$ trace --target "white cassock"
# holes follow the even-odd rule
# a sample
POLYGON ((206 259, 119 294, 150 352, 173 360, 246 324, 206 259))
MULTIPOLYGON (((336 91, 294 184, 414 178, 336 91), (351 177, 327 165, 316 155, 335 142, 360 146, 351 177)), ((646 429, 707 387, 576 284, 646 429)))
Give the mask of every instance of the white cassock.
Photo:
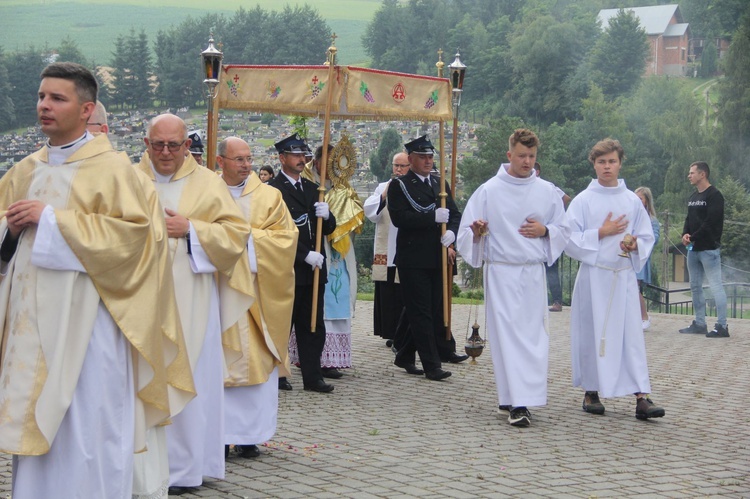
POLYGON ((497 175, 480 186, 470 198, 464 211, 457 239, 457 249, 467 263, 478 268, 485 262, 484 277, 487 334, 494 367, 499 403, 503 405, 522 406, 546 405, 549 340, 547 326, 547 291, 544 265, 553 263, 562 252, 568 240, 570 233, 562 201, 552 184, 533 175, 526 178, 517 178, 507 174, 506 165, 501 165, 497 175), (549 238, 526 238, 519 234, 519 229, 526 219, 533 219, 545 225, 549 231, 549 238), (475 220, 487 220, 489 234, 475 243, 470 226, 475 220))
MULTIPOLYGON (((134 439, 134 388, 130 344, 118 328, 105 306, 99 301, 97 313, 79 377, 71 402, 48 453, 38 456, 13 456, 13 479, 12 496, 19 499, 48 497, 65 498, 85 498, 98 497, 129 498, 132 490, 134 439)), ((38 226, 31 262, 39 268, 86 273, 85 269, 70 248, 60 232, 52 208, 46 207, 38 226)), ((75 313, 75 303, 70 310, 75 313)))
POLYGON ((603 187, 595 178, 585 190, 573 199, 566 213, 573 233, 565 251, 571 257, 581 262, 573 293, 571 311, 571 340, 573 384, 589 391, 599 391, 602 397, 614 397, 637 393, 651 393, 642 325, 636 274, 647 261, 655 241, 650 219, 638 197, 628 189, 621 178, 617 187, 603 187), (637 237, 638 250, 630 253, 628 259, 618 256, 621 252, 619 245, 624 235, 609 236, 599 240, 598 231, 609 212, 613 221, 623 214, 629 223, 626 231, 637 237))
POLYGON ((225 444, 256 445, 269 441, 274 435, 277 427, 278 403, 278 367, 276 367, 269 376, 268 381, 256 385, 225 388, 225 444))

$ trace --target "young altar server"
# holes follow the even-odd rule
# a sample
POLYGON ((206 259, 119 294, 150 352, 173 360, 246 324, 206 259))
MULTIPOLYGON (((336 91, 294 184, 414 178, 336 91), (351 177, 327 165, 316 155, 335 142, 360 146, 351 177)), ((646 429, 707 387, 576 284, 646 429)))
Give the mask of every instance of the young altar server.
POLYGON ((582 193, 575 197, 568 208, 567 215, 573 234, 564 252, 581 262, 571 303, 571 339, 573 384, 584 389, 583 411, 600 415, 606 411, 598 396, 613 397, 635 394, 637 400, 635 415, 639 420, 665 416, 664 409, 655 405, 647 396, 651 389, 647 364, 636 274, 649 258, 654 242, 654 234, 649 216, 637 195, 627 189, 624 180, 618 178, 624 155, 620 141, 607 138, 597 143, 590 152, 589 157, 597 176, 582 193))
POLYGON ((559 257, 568 241, 570 234, 563 204, 553 185, 535 175, 534 166, 540 141, 531 130, 518 129, 509 138, 508 163, 502 164, 497 174, 478 188, 468 201, 458 234, 458 251, 471 266, 478 267, 485 263, 484 278, 487 328, 499 399, 499 411, 509 411, 509 424, 523 428, 530 425, 531 417, 527 407, 545 405, 547 401, 547 380, 549 344, 547 322, 547 291, 544 265, 550 265, 559 257))

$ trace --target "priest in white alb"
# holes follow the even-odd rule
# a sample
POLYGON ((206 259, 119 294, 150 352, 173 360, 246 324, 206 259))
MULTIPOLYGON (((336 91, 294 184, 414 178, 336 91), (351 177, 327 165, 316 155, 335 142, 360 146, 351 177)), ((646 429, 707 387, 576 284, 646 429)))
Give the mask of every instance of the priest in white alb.
MULTIPOLYGON (((261 455, 258 445, 271 439, 276 432, 278 408, 278 388, 279 370, 288 367, 289 319, 293 311, 295 278, 293 266, 297 247, 298 231, 279 190, 264 184, 252 170, 252 156, 249 145, 239 137, 229 137, 220 142, 217 151, 217 161, 222 171, 221 177, 251 227, 246 258, 254 277, 256 299, 237 322, 222 325, 226 347, 233 348, 241 357, 228 365, 228 374, 225 378, 225 450, 228 454, 229 444, 234 444, 237 455, 248 459, 261 455)), ((220 276, 220 303, 223 312, 233 305, 234 292, 225 276, 220 276)))
POLYGON ((597 143, 590 152, 589 157, 597 176, 570 204, 567 215, 573 233, 565 251, 571 258, 581 261, 571 303, 571 342, 573 385, 584 389, 583 411, 603 416, 605 409, 599 397, 616 397, 634 394, 636 398, 635 416, 639 419, 664 417, 664 409, 655 405, 648 396, 651 390, 641 318, 639 293, 636 274, 648 260, 654 243, 654 234, 649 216, 637 195, 628 189, 619 174, 624 156, 623 148, 618 140, 606 139, 597 143))
POLYGON ((224 407, 223 386, 226 354, 227 362, 239 355, 233 350, 223 348, 216 273, 232 276, 232 283, 237 292, 234 322, 251 306, 254 297, 253 278, 247 263, 238 263, 244 253, 249 233, 249 227, 222 180, 212 171, 197 164, 189 152, 190 141, 185 123, 175 115, 161 114, 150 121, 145 141, 147 150, 138 166, 153 182, 165 212, 176 298, 196 388, 197 395, 166 429, 169 460, 169 494, 182 494, 201 485, 205 476, 224 479, 224 407))
POLYGON ((553 185, 535 175, 534 167, 540 140, 531 130, 518 129, 509 137, 508 164, 501 165, 498 174, 480 186, 470 197, 463 215, 457 239, 457 250, 472 267, 479 267, 484 263, 484 282, 488 340, 492 357, 499 399, 499 412, 509 411, 509 424, 519 427, 529 426, 531 417, 528 407, 546 405, 549 344, 546 274, 545 266, 553 263, 563 251, 570 235, 563 204, 553 185))

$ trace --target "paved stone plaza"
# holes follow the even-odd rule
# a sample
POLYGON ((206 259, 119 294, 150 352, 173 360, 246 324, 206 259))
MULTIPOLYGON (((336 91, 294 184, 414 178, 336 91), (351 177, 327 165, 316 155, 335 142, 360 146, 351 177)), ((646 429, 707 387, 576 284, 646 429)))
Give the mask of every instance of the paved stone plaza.
MULTIPOLYGON (((403 498, 539 496, 560 497, 750 497, 750 321, 729 320, 731 339, 715 339, 677 334, 692 318, 670 315, 654 315, 646 337, 654 400, 666 409, 666 418, 643 422, 634 417, 634 397, 604 400, 605 416, 588 415, 581 410, 582 391, 571 387, 568 322, 570 309, 550 315, 551 345, 548 406, 532 409, 532 427, 521 429, 512 427, 496 414, 497 401, 489 350, 475 364, 449 365, 454 376, 441 383, 410 375, 392 365, 392 354, 381 338, 371 336, 372 302, 358 302, 353 336, 354 369, 347 370, 344 379, 334 381, 335 391, 328 395, 303 391, 299 371, 294 368, 293 392, 281 392, 279 425, 276 437, 261 448, 262 456, 253 460, 229 459, 226 481, 207 480, 197 494, 182 497, 226 498, 303 497, 403 498)), ((461 347, 470 306, 454 306, 453 325, 461 347)), ((10 459, 0 454, 0 495, 10 496, 10 459)))

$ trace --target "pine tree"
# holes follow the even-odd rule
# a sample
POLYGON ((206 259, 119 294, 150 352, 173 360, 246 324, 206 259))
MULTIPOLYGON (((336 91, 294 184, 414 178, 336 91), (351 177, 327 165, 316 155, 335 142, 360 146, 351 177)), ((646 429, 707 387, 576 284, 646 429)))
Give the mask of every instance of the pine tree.
POLYGON ((643 75, 649 51, 649 45, 645 29, 639 25, 639 21, 631 11, 621 10, 618 14, 611 18, 605 31, 592 50, 590 61, 590 65, 592 69, 592 82, 599 86, 608 98, 613 98, 631 92, 640 82, 643 75))
POLYGON ((13 101, 11 98, 11 85, 7 65, 7 59, 1 47, 0 49, 0 130, 6 130, 11 128, 15 121, 15 110, 13 101))
POLYGON ((132 78, 132 100, 134 105, 139 108, 146 108, 153 106, 153 93, 151 84, 152 68, 152 62, 153 60, 149 46, 148 37, 143 29, 138 35, 131 29, 131 34, 127 42, 129 63, 129 67, 132 78))

